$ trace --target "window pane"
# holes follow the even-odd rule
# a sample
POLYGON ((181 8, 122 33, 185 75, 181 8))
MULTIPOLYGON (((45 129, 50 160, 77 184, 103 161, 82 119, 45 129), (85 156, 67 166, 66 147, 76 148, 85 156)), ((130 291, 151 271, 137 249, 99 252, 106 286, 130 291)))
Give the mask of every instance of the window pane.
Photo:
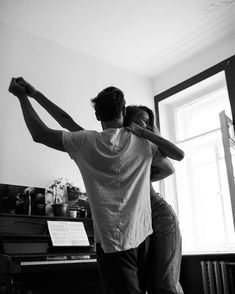
POLYGON ((205 252, 229 250, 233 245, 234 239, 234 232, 231 206, 226 174, 224 158, 219 157, 218 149, 222 149, 222 139, 205 143, 203 139, 197 138, 196 148, 183 147, 187 155, 182 164, 178 164, 176 168, 177 190, 179 192, 178 203, 179 216, 183 237, 183 252, 205 252), (192 215, 189 217, 189 211, 192 215))
MULTIPOLYGON (((231 110, 228 97, 227 89, 225 81, 224 72, 221 72, 191 87, 186 90, 180 92, 184 103, 175 108, 174 113, 175 120, 177 125, 176 138, 177 141, 181 141, 210 131, 216 129, 220 127, 220 123, 218 114, 225 109, 227 116, 231 117, 231 110)), ((170 99, 174 99, 173 95, 170 99)))
POLYGON ((176 114, 177 124, 179 128, 178 136, 177 140, 182 140, 202 134, 218 128, 220 127, 219 113, 225 109, 227 115, 231 116, 230 106, 228 102, 227 92, 226 88, 211 94, 209 97, 203 97, 203 99, 200 99, 191 104, 176 110, 176 114))

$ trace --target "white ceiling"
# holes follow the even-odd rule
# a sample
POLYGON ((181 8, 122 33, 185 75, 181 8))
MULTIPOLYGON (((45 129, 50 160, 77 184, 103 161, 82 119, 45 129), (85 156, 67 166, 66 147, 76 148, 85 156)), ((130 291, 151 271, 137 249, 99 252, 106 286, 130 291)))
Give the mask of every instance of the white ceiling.
POLYGON ((196 51, 199 51, 215 43, 218 38, 223 41, 229 35, 234 32, 235 38, 235 0, 114 0, 0 0, 0 20, 4 22, 21 28, 27 31, 89 55, 98 58, 125 69, 147 77, 152 77, 171 65, 175 62, 194 55, 196 51))

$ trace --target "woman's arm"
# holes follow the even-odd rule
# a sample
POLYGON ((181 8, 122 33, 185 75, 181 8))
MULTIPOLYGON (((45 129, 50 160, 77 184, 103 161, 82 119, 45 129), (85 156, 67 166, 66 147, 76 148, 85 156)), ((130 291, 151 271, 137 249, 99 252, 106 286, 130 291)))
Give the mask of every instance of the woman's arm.
POLYGON ((150 141, 158 146, 163 155, 164 155, 172 159, 180 161, 184 158, 184 151, 179 148, 174 144, 166 139, 165 139, 158 134, 151 131, 145 128, 143 128, 138 125, 134 123, 133 123, 128 127, 126 127, 127 130, 131 132, 140 137, 142 137, 150 141))
POLYGON ((64 128, 72 132, 83 130, 83 128, 76 123, 68 113, 67 113, 55 104, 52 102, 39 91, 36 89, 30 84, 22 78, 17 78, 17 81, 20 85, 25 87, 27 95, 35 99, 52 117, 64 128))

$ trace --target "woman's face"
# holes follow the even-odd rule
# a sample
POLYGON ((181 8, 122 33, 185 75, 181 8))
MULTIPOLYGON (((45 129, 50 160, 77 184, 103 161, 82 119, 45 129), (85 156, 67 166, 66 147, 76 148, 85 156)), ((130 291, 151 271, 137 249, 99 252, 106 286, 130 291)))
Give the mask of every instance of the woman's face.
POLYGON ((140 126, 144 128, 148 127, 149 125, 149 116, 147 112, 141 109, 133 116, 133 118, 131 120, 132 123, 135 123, 140 126))

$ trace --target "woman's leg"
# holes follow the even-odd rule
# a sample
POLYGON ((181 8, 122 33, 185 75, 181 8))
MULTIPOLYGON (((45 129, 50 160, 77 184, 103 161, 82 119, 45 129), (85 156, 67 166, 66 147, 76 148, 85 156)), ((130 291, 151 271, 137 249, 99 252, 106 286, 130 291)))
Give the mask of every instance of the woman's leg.
POLYGON ((171 207, 165 202, 164 204, 153 209, 156 211, 153 211, 153 224, 154 232, 151 237, 150 242, 151 251, 150 264, 151 275, 150 276, 150 283, 149 294, 182 294, 183 292, 182 288, 179 282, 180 271, 181 263, 181 257, 182 241, 177 217, 171 207))

